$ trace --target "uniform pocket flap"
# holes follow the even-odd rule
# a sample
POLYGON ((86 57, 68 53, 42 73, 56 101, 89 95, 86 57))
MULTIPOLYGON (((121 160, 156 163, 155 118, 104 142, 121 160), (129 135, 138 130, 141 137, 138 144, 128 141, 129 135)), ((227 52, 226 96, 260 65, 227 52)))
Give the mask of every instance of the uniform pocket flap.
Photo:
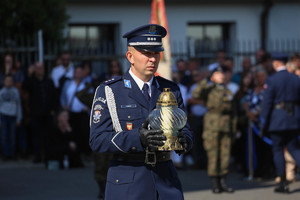
POLYGON ((108 173, 107 180, 108 182, 119 185, 124 184, 132 183, 134 178, 134 171, 132 170, 128 170, 114 169, 110 169, 108 173))
POLYGON ((142 118, 142 113, 140 108, 127 108, 123 109, 118 109, 117 113, 118 111, 119 120, 124 120, 129 121, 138 119, 142 118))

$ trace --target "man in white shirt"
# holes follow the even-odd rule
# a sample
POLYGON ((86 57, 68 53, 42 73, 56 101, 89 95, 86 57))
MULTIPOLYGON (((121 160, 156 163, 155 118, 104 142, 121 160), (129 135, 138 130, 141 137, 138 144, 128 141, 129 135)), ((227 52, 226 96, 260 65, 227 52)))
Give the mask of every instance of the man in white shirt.
MULTIPOLYGON (((89 130, 88 124, 89 120, 89 108, 80 101, 76 95, 76 92, 83 90, 85 87, 85 83, 83 80, 83 70, 81 66, 79 66, 74 69, 73 79, 66 81, 62 88, 60 99, 61 106, 65 109, 69 111, 70 115, 70 124, 73 130, 75 140, 78 146, 79 153, 85 153, 86 155, 90 153, 88 144, 89 130)), ((93 89, 88 92, 92 93, 93 89)))
POLYGON ((71 63, 71 56, 69 52, 63 52, 61 55, 62 64, 56 67, 52 70, 51 77, 53 81, 56 88, 64 87, 61 85, 60 80, 63 76, 67 79, 71 79, 73 78, 74 70, 73 66, 71 63))

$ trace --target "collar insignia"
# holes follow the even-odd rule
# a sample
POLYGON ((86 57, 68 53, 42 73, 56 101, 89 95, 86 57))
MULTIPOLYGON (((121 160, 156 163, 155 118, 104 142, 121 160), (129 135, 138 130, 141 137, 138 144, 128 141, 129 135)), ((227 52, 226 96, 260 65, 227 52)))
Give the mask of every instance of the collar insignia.
POLYGON ((124 79, 124 83, 125 87, 130 88, 131 88, 131 84, 130 80, 128 80, 124 79))

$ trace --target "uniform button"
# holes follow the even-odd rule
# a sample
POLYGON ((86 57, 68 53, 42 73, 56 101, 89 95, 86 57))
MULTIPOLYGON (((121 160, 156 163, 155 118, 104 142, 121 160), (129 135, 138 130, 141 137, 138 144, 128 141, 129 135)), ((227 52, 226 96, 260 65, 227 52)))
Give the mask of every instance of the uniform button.
POLYGON ((163 159, 165 159, 165 156, 163 156, 163 159))
POLYGON ((132 116, 128 116, 129 120, 131 117, 132 116))
POLYGON ((136 147, 133 147, 130 149, 135 150, 136 150, 136 147))
POLYGON ((120 182, 118 181, 120 180, 116 179, 116 183, 120 182))

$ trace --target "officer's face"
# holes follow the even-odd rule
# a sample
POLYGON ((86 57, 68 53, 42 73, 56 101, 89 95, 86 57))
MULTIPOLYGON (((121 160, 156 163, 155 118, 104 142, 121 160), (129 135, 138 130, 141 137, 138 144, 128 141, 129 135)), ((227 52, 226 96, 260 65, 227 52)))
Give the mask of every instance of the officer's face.
POLYGON ((225 81, 225 74, 222 72, 217 71, 216 73, 215 71, 211 77, 211 81, 218 84, 223 84, 225 81))
POLYGON ((128 51, 126 54, 127 58, 131 64, 131 69, 134 74, 138 77, 145 82, 148 82, 152 77, 157 70, 160 59, 160 53, 158 52, 148 52, 140 50, 138 50, 132 47, 128 47, 128 51))
POLYGON ((272 63, 273 68, 276 72, 278 70, 276 69, 282 66, 286 66, 284 65, 286 64, 281 61, 277 60, 273 60, 272 63))

